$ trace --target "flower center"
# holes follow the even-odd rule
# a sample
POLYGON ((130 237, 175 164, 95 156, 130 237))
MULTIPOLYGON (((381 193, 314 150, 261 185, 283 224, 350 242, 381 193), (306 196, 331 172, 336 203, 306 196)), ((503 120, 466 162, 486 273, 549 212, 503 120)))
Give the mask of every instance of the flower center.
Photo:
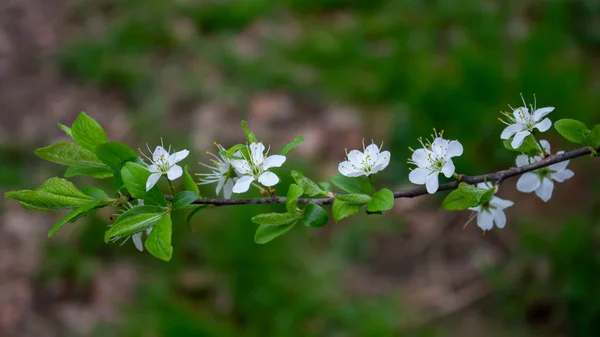
POLYGON ((168 156, 167 158, 164 154, 161 154, 157 160, 155 162, 156 166, 158 167, 161 172, 166 173, 169 171, 171 166, 168 160, 168 156))

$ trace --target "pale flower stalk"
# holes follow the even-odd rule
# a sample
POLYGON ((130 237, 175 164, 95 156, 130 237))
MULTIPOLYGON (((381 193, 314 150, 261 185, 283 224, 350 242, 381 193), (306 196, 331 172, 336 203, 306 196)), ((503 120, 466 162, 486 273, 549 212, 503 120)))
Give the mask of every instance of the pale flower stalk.
MULTIPOLYGON (((545 202, 548 202, 552 196, 554 188, 554 181, 558 182, 562 182, 573 177, 574 176, 574 172, 567 168, 570 161, 568 160, 536 170, 532 172, 528 172, 522 175, 517 182, 517 190, 524 193, 529 193, 534 192, 539 198, 545 202)), ((538 155, 533 157, 529 157, 525 154, 521 154, 516 159, 517 166, 520 167, 540 161, 544 158, 538 155)), ((545 140, 541 140, 540 143, 547 154, 551 154, 551 148, 549 142, 545 140)), ((561 151, 556 154, 561 154, 565 151, 561 151)))
POLYGON ((217 183, 216 190, 215 189, 217 196, 223 190, 223 196, 227 199, 231 199, 234 184, 238 177, 237 173, 231 164, 231 160, 221 153, 226 150, 219 144, 215 143, 218 150, 218 155, 216 155, 207 151, 207 153, 213 157, 211 166, 200 162, 200 164, 212 171, 209 173, 202 173, 200 174, 196 173, 197 176, 200 176, 200 181, 199 185, 217 183))
POLYGON ((237 172, 240 177, 232 188, 232 192, 237 194, 247 192, 251 184, 256 181, 263 185, 268 187, 276 185, 279 181, 278 175, 268 170, 275 167, 280 167, 286 161, 286 157, 282 155, 273 155, 267 157, 269 150, 265 151, 265 146, 261 143, 252 143, 247 147, 250 158, 244 157, 240 151, 236 152, 230 162, 237 172))
POLYGON ((506 117, 506 121, 500 118, 499 120, 508 126, 503 131, 500 139, 507 140, 513 137, 511 144, 512 148, 517 149, 522 145, 526 137, 532 134, 536 128, 541 132, 545 132, 552 126, 552 122, 546 116, 554 110, 554 107, 546 107, 538 109, 534 94, 534 105, 529 107, 533 110, 531 113, 527 106, 522 94, 523 106, 516 109, 511 108, 512 110, 512 114, 508 112, 501 112, 506 117))
POLYGON ((346 152, 346 161, 341 162, 338 166, 338 170, 343 176, 351 177, 368 176, 379 172, 385 169, 388 165, 392 154, 388 151, 381 151, 381 148, 372 143, 365 148, 363 138, 363 152, 357 150, 353 150, 349 152, 346 152))
POLYGON ((154 187, 162 175, 167 175, 167 178, 172 181, 182 176, 184 170, 177 164, 189 155, 189 151, 184 149, 184 150, 170 154, 171 148, 167 150, 163 146, 161 140, 161 145, 156 147, 155 151, 152 154, 152 158, 142 153, 144 157, 152 163, 147 167, 151 174, 148 178, 146 184, 146 191, 148 191, 154 187))
MULTIPOLYGON (((491 230, 495 224, 497 228, 504 228, 506 224, 507 220, 504 210, 509 207, 515 204, 511 201, 499 198, 494 195, 490 201, 476 207, 469 208, 469 210, 474 211, 473 215, 467 223, 471 222, 473 219, 477 218, 477 226, 484 231, 491 230)), ((497 188, 488 183, 481 183, 476 186, 479 188, 486 189, 497 188)))
POLYGON ((436 193, 439 188, 439 174, 442 173, 445 177, 450 178, 455 172, 455 167, 452 158, 461 156, 463 152, 463 146, 456 140, 449 141, 443 138, 443 130, 439 135, 434 128, 433 141, 428 140, 424 143, 422 138, 418 138, 423 148, 415 150, 409 148, 413 153, 412 157, 407 162, 417 167, 410 170, 409 179, 412 183, 419 185, 425 185, 428 193, 432 194, 436 193))

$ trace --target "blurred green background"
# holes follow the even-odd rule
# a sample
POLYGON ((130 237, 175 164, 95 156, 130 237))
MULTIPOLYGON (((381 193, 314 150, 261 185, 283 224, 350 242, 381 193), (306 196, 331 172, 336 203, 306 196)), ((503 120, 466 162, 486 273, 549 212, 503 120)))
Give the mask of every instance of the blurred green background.
MULTIPOLYGON (((460 173, 478 174, 514 165, 514 154, 503 149, 499 137, 503 126, 497 119, 508 104, 520 105, 520 92, 530 101, 536 93, 539 106, 556 106, 551 119, 577 118, 591 125, 600 122, 600 0, 547 1, 285 0, 98 0, 36 1, 0 5, 0 190, 33 188, 52 175, 62 175, 62 168, 42 162, 31 151, 63 138, 55 122, 70 124, 79 111, 85 111, 104 125, 112 139, 136 147, 155 146, 161 136, 178 149, 189 148, 193 155, 185 162, 201 172, 197 161, 207 161, 206 150, 214 151, 213 140, 230 146, 244 139, 238 120, 245 119, 256 134, 277 149, 299 134, 308 138, 280 170, 283 192, 290 168, 299 169, 318 181, 333 176, 346 148, 358 148, 362 138, 374 139, 392 152, 392 164, 375 179, 378 186, 400 188, 407 183, 407 158, 419 135, 427 136, 434 126, 465 145, 465 154, 455 162, 460 173)), ((595 178, 600 167, 595 159, 583 158, 570 164, 577 177, 557 186, 554 197, 547 205, 530 195, 516 194, 513 180, 504 184, 499 195, 517 202, 510 210, 507 228, 482 234, 474 224, 462 229, 470 214, 441 211, 441 196, 396 201, 396 209, 383 216, 361 216, 316 230, 298 228, 265 246, 254 244, 251 216, 277 207, 246 206, 208 209, 198 214, 189 229, 182 214, 174 233, 174 258, 168 265, 134 249, 133 244, 105 245, 102 238, 111 214, 102 214, 71 226, 51 240, 44 235, 58 215, 42 215, 22 210, 16 202, 4 200, 1 206, 0 239, 0 336, 533 336, 600 336, 600 182, 595 178)), ((547 135, 555 150, 573 148, 551 131, 547 135)), ((203 194, 213 196, 213 187, 204 187, 203 194)), ((77 177, 77 186, 93 183, 77 177)), ((110 182, 96 184, 109 190, 110 182)))

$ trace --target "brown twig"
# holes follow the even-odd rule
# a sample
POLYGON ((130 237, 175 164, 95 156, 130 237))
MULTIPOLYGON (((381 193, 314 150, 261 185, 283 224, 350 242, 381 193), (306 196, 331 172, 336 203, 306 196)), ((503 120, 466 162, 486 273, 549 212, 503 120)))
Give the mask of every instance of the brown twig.
MULTIPOLYGON (((592 150, 588 147, 584 147, 557 155, 551 155, 538 162, 533 163, 525 166, 504 170, 493 173, 475 176, 461 176, 461 182, 467 183, 471 185, 484 182, 497 182, 501 183, 508 179, 542 168, 558 163, 591 154, 592 150)), ((278 196, 259 198, 221 199, 197 199, 191 204, 202 204, 220 206, 243 205, 270 204, 285 204, 287 198, 278 196)), ((428 194, 426 187, 418 187, 410 188, 394 192, 394 198, 412 198, 428 194)), ((311 203, 320 205, 331 204, 335 201, 335 197, 329 198, 303 198, 297 199, 297 204, 306 204, 311 203)), ((455 189, 459 186, 459 181, 453 181, 439 186, 438 192, 455 189)), ((172 196, 165 196, 168 200, 172 200, 172 196)))

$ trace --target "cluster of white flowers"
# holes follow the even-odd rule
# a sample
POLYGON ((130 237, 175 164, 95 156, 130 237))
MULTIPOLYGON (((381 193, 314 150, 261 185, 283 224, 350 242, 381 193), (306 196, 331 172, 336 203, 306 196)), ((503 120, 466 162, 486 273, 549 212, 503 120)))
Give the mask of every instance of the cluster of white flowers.
POLYGON ((148 171, 151 173, 146 182, 146 190, 148 191, 154 187, 161 177, 163 175, 167 175, 167 178, 172 181, 182 176, 184 170, 177 164, 189 155, 189 151, 184 149, 184 150, 170 154, 171 148, 167 150, 164 147, 161 140, 161 145, 156 147, 153 153, 148 147, 148 150, 152 153, 151 157, 142 153, 146 159, 150 161, 148 167, 148 171))
POLYGON ((388 151, 381 151, 383 144, 379 147, 373 143, 369 145, 365 148, 363 138, 363 152, 357 150, 353 150, 349 152, 346 149, 346 161, 341 162, 338 166, 338 170, 343 176, 351 177, 368 176, 379 172, 385 169, 388 165, 392 154, 388 151))

